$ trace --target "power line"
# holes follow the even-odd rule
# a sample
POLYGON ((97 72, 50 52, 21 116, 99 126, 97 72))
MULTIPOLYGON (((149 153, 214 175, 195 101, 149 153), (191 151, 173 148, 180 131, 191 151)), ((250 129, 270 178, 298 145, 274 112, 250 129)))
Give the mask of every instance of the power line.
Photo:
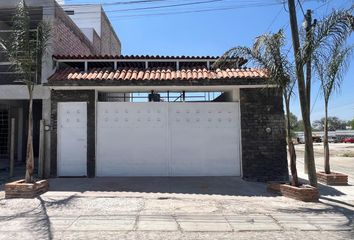
MULTIPOLYGON (((122 18, 129 17, 127 18, 134 17, 154 16, 175 15, 179 14, 196 13, 206 12, 217 11, 225 11, 230 10, 247 8, 256 7, 265 7, 270 6, 279 5, 279 2, 267 3, 254 2, 250 3, 241 5, 235 5, 216 8, 212 8, 197 10, 186 10, 182 11, 166 12, 154 13, 146 14, 142 14, 120 15, 110 15, 109 18, 111 19, 122 18)), ((193 4, 209 2, 211 1, 220 2, 224 0, 211 0, 207 1, 201 2, 194 2, 193 4)), ((110 10, 108 11, 104 11, 107 12, 126 11, 124 10, 110 10)), ((76 14, 87 14, 88 12, 80 12, 76 14)), ((89 12, 91 13, 99 13, 96 11, 94 12, 89 12)), ((43 16, 49 15, 51 14, 43 14, 43 16)), ((13 22, 11 21, 2 21, 5 22, 13 22)), ((40 20, 32 20, 35 21, 42 21, 40 20)), ((193 3, 189 3, 190 6, 193 3)), ((94 19, 91 16, 90 19, 94 19)), ((245 1, 248 2, 250 1, 245 1)), ((175 7, 177 6, 172 6, 175 7)), ((142 9, 137 9, 140 10, 142 9)))
MULTIPOLYGON (((176 7, 193 5, 204 4, 208 3, 221 2, 225 0, 206 0, 204 1, 197 1, 185 3, 168 5, 164 5, 145 7, 133 8, 123 9, 105 10, 105 12, 110 12, 127 11, 131 11, 148 10, 152 9, 169 8, 176 7)), ((68 8, 72 7, 79 7, 100 5, 102 4, 82 4, 84 5, 79 4, 76 4, 72 5, 62 5, 61 7, 65 10, 66 7, 69 10, 68 8)), ((29 6, 29 9, 32 10, 43 8, 47 10, 54 9, 56 8, 56 6, 44 5, 36 7, 29 6)), ((76 15, 80 14, 99 13, 99 11, 82 11, 84 12, 79 12, 74 15, 76 15)), ((9 11, 13 12, 15 8, 11 8, 13 9, 1 9, 0 11, 9 11)), ((113 3, 109 5, 115 5, 118 3, 113 3)))
POLYGON ((304 16, 306 19, 306 15, 303 8, 301 3, 300 0, 297 0, 297 1, 304 16))
MULTIPOLYGON (((208 0, 206 1, 193 2, 178 4, 167 5, 157 6, 146 7, 136 8, 125 9, 115 10, 105 10, 106 13, 111 12, 129 11, 149 10, 153 9, 170 8, 184 6, 196 5, 201 4, 212 3, 225 1, 223 0, 208 0)), ((82 12, 80 13, 85 14, 89 13, 91 12, 82 12)))
POLYGON ((247 8, 260 7, 265 7, 277 5, 280 3, 263 3, 265 4, 253 5, 252 4, 248 5, 230 6, 229 6, 217 8, 213 8, 197 10, 193 10, 174 12, 164 12, 160 13, 142 14, 125 15, 117 16, 110 16, 111 19, 129 17, 134 17, 153 16, 173 15, 181 14, 192 13, 210 12, 213 11, 225 11, 239 9, 247 8))
POLYGON ((281 11, 282 13, 282 7, 273 19, 267 28, 266 32, 268 32, 276 20, 280 15, 281 11))
POLYGON ((138 4, 147 3, 162 2, 169 1, 167 0, 137 0, 135 1, 120 1, 105 3, 88 3, 72 4, 69 5, 73 6, 81 6, 86 5, 84 6, 101 5, 107 6, 114 5, 121 5, 138 4))

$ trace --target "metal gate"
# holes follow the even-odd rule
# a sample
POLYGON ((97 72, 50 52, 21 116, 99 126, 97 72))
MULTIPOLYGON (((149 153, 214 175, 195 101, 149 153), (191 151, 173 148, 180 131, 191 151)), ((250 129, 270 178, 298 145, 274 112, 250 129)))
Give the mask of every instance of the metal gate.
POLYGON ((240 152, 239 103, 233 103, 137 103, 99 102, 97 106, 97 143, 96 176, 240 176, 240 152))

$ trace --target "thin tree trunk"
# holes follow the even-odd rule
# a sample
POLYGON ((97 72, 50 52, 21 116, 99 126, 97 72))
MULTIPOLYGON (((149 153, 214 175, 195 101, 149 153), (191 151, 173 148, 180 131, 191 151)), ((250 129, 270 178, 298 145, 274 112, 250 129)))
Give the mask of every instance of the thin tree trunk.
POLYGON ((296 67, 296 71, 298 86, 301 110, 304 125, 305 147, 305 153, 307 157, 308 175, 309 181, 311 186, 317 187, 317 180, 315 163, 314 159, 313 146, 312 132, 310 118, 310 113, 308 107, 308 101, 306 92, 306 88, 304 74, 302 61, 301 60, 299 35, 298 30, 296 12, 294 0, 288 0, 289 12, 292 35, 293 45, 295 57, 296 67))
POLYGON ((29 86, 29 103, 28 122, 28 133, 27 142, 26 161, 26 172, 25 179, 26 183, 30 183, 33 182, 33 171, 34 163, 33 144, 33 118, 32 114, 33 104, 33 90, 32 86, 29 86))
POLYGON ((325 111, 324 128, 324 143, 323 141, 324 149, 324 165, 325 169, 324 169, 326 174, 330 174, 331 173, 330 168, 330 164, 329 160, 330 160, 329 152, 328 135, 328 103, 329 102, 325 101, 325 111))
MULTIPOLYGON (((312 29, 311 25, 312 23, 312 19, 311 10, 307 10, 306 16, 305 16, 307 24, 306 31, 306 39, 308 46, 306 54, 308 58, 306 62, 306 81, 305 85, 306 89, 307 105, 308 111, 311 112, 311 75, 312 77, 311 53, 310 55, 312 44, 311 46, 312 40, 312 29)), ((308 155, 306 151, 305 150, 304 159, 304 167, 305 173, 308 173, 308 155)))
MULTIPOLYGON (((290 158, 290 166, 292 178, 292 185, 295 186, 299 186, 296 164, 296 154, 295 149, 291 136, 291 132, 290 113, 290 104, 288 99, 285 100, 286 108, 286 114, 287 118, 286 120, 287 138, 288 150, 290 158)), ((285 96, 284 96, 285 98, 287 97, 285 96)))

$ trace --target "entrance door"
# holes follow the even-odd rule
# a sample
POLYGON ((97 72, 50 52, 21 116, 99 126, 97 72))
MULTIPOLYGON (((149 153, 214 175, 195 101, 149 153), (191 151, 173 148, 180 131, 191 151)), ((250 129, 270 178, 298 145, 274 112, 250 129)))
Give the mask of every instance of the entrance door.
POLYGON ((57 152, 58 150, 58 176, 87 176, 87 102, 60 102, 58 105, 57 139, 58 143, 57 152))

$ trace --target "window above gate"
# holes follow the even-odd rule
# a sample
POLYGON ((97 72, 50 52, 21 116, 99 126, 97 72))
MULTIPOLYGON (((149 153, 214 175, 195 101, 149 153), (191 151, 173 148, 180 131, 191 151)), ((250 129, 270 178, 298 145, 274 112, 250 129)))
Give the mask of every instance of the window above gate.
POLYGON ((222 92, 204 92, 174 91, 169 91, 157 92, 151 91, 153 92, 132 92, 128 93, 114 92, 98 92, 98 101, 103 102, 226 102, 225 94, 222 92))

